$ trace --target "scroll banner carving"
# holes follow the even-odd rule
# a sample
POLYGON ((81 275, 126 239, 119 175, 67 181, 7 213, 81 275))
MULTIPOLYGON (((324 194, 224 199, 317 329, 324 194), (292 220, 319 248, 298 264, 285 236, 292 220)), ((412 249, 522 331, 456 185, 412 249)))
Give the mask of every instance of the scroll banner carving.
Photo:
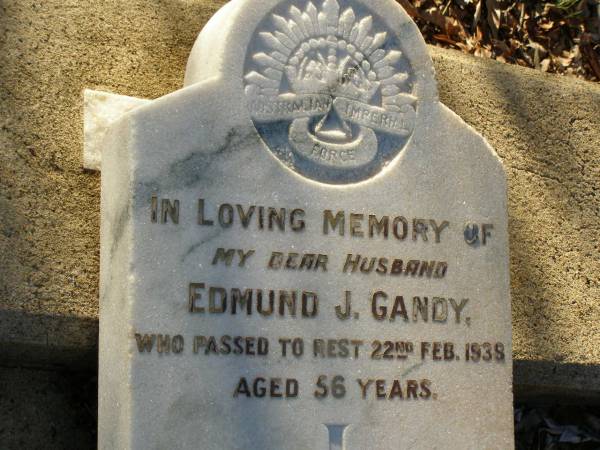
MULTIPOLYGON (((336 98, 326 94, 285 94, 277 96, 269 97, 264 96, 255 98, 250 101, 250 110, 254 120, 258 122, 270 122, 280 120, 292 120, 288 140, 295 151, 323 166, 336 167, 342 166, 357 167, 367 165, 377 156, 378 141, 375 131, 406 137, 411 135, 415 126, 416 116, 415 108, 411 104, 393 105, 394 111, 345 98, 336 98), (332 114, 336 115, 338 131, 329 134, 338 138, 340 142, 324 142, 315 131, 326 122, 332 114), (311 125, 311 119, 325 116, 325 118, 311 125), (353 136, 352 143, 343 140, 348 134, 353 136), (357 131, 353 132, 348 124, 356 125, 357 131)), ((413 101, 412 96, 405 96, 404 101, 413 101)))
POLYGON ((292 120, 326 115, 332 107, 343 121, 353 123, 360 126, 365 126, 377 131, 403 136, 409 136, 414 129, 416 114, 414 107, 408 104, 401 105, 399 112, 389 111, 384 108, 375 106, 344 98, 336 98, 332 100, 331 96, 324 94, 311 94, 295 95, 286 94, 275 97, 259 97, 250 101, 250 109, 254 120, 261 122, 269 122, 277 120, 292 120))

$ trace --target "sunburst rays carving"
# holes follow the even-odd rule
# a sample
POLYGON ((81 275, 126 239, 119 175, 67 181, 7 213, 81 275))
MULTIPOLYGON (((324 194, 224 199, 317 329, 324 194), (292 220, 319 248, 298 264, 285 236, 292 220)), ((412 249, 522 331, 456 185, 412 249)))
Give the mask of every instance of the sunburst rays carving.
POLYGON ((369 15, 359 17, 353 8, 349 7, 342 11, 337 0, 324 0, 318 8, 314 1, 307 1, 303 9, 295 5, 290 7, 287 18, 277 14, 271 14, 272 31, 261 31, 259 36, 265 46, 265 51, 255 53, 252 57, 257 67, 245 76, 247 94, 253 96, 276 96, 287 93, 281 89, 286 80, 292 94, 327 94, 333 97, 342 97, 369 104, 378 91, 381 95, 381 106, 390 112, 399 111, 403 105, 415 103, 416 98, 409 93, 409 74, 398 69, 398 63, 404 58, 400 49, 387 49, 385 45, 388 38, 388 32, 375 30, 373 17, 369 15))

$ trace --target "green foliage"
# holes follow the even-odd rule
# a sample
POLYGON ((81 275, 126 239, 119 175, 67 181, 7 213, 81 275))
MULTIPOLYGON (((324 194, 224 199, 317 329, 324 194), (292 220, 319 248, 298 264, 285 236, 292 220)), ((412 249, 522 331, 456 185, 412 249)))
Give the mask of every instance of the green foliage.
POLYGON ((578 6, 586 0, 555 0, 555 4, 558 8, 563 10, 566 12, 575 12, 572 10, 578 9, 578 6))

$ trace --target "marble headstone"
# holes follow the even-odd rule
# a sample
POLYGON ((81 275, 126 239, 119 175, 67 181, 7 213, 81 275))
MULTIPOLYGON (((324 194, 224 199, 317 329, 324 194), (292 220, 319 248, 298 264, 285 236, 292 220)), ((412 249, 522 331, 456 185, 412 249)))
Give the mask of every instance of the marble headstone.
POLYGON ((142 103, 111 123, 102 142, 102 197, 99 410, 99 449, 304 450, 513 449, 511 329, 510 312, 506 180, 501 161, 485 140, 438 100, 434 71, 424 40, 410 18, 393 0, 233 0, 205 26, 191 53, 183 89, 156 100, 142 103))

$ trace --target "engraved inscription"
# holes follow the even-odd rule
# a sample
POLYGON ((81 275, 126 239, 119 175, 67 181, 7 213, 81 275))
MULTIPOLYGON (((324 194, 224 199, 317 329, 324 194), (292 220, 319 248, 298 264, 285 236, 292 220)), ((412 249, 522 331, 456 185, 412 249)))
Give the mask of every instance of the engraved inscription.
MULTIPOLYGON (((452 288, 451 280, 462 269, 446 248, 449 241, 472 248, 474 252, 488 253, 494 250, 496 234, 492 218, 452 218, 402 215, 399 211, 387 211, 302 208, 290 205, 262 206, 255 203, 215 202, 202 198, 189 204, 153 194, 149 201, 150 224, 156 228, 186 226, 203 231, 212 228, 236 236, 263 233, 280 237, 283 243, 262 245, 253 240, 250 248, 234 244, 226 237, 190 258, 197 259, 199 270, 181 292, 181 307, 197 324, 220 323, 229 320, 259 324, 260 328, 254 332, 243 333, 244 327, 237 327, 212 335, 206 331, 186 334, 176 329, 134 333, 132 341, 137 353, 165 358, 191 357, 198 359, 251 359, 258 362, 284 360, 296 363, 342 361, 352 364, 356 361, 372 362, 374 368, 384 364, 409 367, 404 373, 393 376, 382 373, 353 375, 349 372, 318 372, 308 377, 293 370, 271 373, 265 372, 232 379, 231 396, 238 401, 293 401, 308 397, 320 403, 342 402, 346 400, 373 402, 397 401, 412 405, 435 401, 446 393, 443 387, 426 372, 430 365, 501 366, 506 364, 511 349, 493 336, 470 337, 464 340, 456 339, 456 330, 474 330, 473 321, 479 320, 481 308, 488 300, 483 292, 470 293, 452 288), (330 248, 324 253, 294 245, 293 238, 302 234, 351 244, 342 251, 330 248), (321 318, 348 325, 348 334, 336 335, 321 329, 317 334, 305 334, 295 324, 317 324, 321 318), (350 281, 336 293, 322 287, 322 282, 337 275, 350 281), (289 335, 269 335, 267 325, 273 321, 290 323, 289 335), (373 239, 390 243, 389 254, 369 254, 369 244, 373 239), (269 275, 261 286, 247 284, 246 274, 259 269, 269 275), (202 270, 204 265, 232 272, 227 284, 202 270), (379 336, 367 337, 362 332, 365 321, 387 329, 379 336), (411 334, 424 327, 432 332, 418 340, 411 334), (301 287, 294 282, 296 276, 310 279, 310 286, 301 287), (410 282, 390 289, 389 280, 410 282), (443 339, 442 330, 452 331, 454 338, 443 339), (408 377, 412 370, 421 371, 408 377)), ((330 448, 344 449, 346 425, 328 424, 330 448)))

